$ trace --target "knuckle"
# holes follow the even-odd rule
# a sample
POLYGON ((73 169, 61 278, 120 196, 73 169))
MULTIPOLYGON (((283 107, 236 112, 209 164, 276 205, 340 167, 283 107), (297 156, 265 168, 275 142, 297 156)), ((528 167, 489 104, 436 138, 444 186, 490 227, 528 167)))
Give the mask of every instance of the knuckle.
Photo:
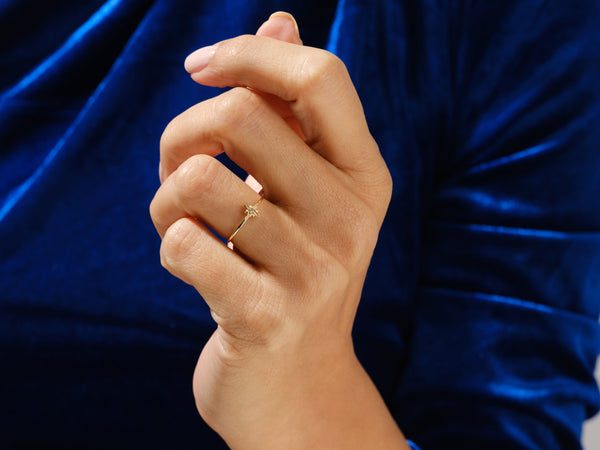
POLYGON ((177 221, 170 226, 166 231, 161 244, 160 251, 161 265, 167 269, 174 269, 185 260, 195 246, 195 238, 193 225, 188 217, 177 221))
POLYGON ((214 128, 217 133, 226 137, 231 131, 232 127, 247 127, 257 120, 256 112, 262 105, 262 101, 259 95, 245 88, 236 87, 221 96, 213 103, 213 112, 214 128))
POLYGON ((185 126, 184 112, 175 117, 167 124, 160 137, 159 148, 160 156, 160 160, 164 168, 167 172, 171 172, 175 170, 179 164, 178 155, 187 153, 186 152, 183 141, 188 132, 189 127, 185 126))
POLYGON ((374 249, 377 240, 379 228, 379 223, 374 213, 368 208, 362 208, 360 212, 357 212, 355 217, 348 226, 349 232, 346 237, 346 244, 349 251, 346 255, 348 261, 355 263, 364 259, 367 255, 370 256, 374 249))
POLYGON ((357 178, 363 187, 363 193, 367 206, 379 216, 382 222, 392 197, 394 184, 393 176, 382 158, 378 161, 362 164, 367 170, 359 174, 357 178))
POLYGON ((346 67, 342 60, 335 55, 329 52, 323 50, 319 50, 306 58, 302 65, 301 72, 300 91, 308 91, 314 89, 320 89, 324 84, 337 83, 344 80, 349 77, 346 67))
POLYGON ((177 145, 177 138, 179 135, 179 116, 177 116, 168 123, 163 132, 160 138, 159 146, 160 152, 160 157, 165 167, 169 166, 173 159, 173 153, 176 149, 177 145))
POLYGON ((386 209, 390 202, 393 191, 393 179, 391 174, 389 170, 386 165, 382 178, 381 185, 383 198, 385 199, 385 205, 386 209))
POLYGON ((162 150, 168 147, 171 142, 174 135, 174 130, 176 127, 176 123, 177 117, 173 118, 166 126, 160 138, 160 149, 162 150))
POLYGON ((203 193, 211 191, 220 175, 220 163, 214 158, 208 155, 200 154, 188 158, 178 169, 175 174, 174 181, 177 193, 181 199, 185 201, 194 198, 203 193))
POLYGON ((339 229, 337 244, 337 252, 341 260, 351 265, 364 260, 364 258, 372 253, 377 239, 379 227, 379 223, 373 211, 361 202, 357 201, 348 201, 343 205, 344 209, 343 214, 345 218, 339 229))
POLYGON ((149 213, 155 227, 158 229, 159 215, 159 209, 157 205, 156 196, 156 194, 149 206, 149 213))

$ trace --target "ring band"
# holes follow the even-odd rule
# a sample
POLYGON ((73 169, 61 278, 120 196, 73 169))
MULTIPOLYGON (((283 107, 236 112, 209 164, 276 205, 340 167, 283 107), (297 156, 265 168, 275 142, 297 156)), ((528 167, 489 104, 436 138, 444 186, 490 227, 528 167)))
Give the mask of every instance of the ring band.
POLYGON ((229 244, 239 231, 248 220, 255 217, 259 217, 259 211, 257 207, 263 199, 262 195, 257 202, 253 205, 244 205, 245 209, 245 216, 241 222, 236 228, 229 238, 227 241, 229 244))

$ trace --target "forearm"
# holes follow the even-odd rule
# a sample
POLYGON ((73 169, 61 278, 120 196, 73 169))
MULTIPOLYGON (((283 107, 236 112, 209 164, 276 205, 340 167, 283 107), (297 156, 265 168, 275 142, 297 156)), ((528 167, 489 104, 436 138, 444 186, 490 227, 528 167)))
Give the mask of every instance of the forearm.
POLYGON ((326 375, 322 373, 317 377, 306 374, 307 379, 299 380, 294 389, 284 396, 285 400, 271 416, 264 416, 265 420, 252 427, 253 432, 226 439, 231 448, 237 450, 257 449, 268 450, 317 448, 322 449, 410 449, 406 440, 394 420, 373 383, 353 354, 344 362, 340 362, 326 375))

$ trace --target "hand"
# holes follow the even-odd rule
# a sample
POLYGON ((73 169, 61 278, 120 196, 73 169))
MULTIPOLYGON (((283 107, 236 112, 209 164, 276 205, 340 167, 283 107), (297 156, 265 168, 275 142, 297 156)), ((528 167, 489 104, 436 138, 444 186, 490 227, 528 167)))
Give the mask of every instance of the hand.
POLYGON ((357 360, 353 350, 351 331, 367 269, 391 195, 391 177, 367 126, 362 107, 343 63, 329 52, 303 46, 290 18, 278 13, 259 29, 259 36, 240 36, 194 52, 185 62, 196 83, 234 89, 190 108, 167 125, 161 140, 161 177, 164 181, 151 204, 151 216, 162 239, 161 262, 173 275, 194 286, 209 306, 218 327, 202 351, 194 375, 194 392, 199 413, 233 448, 409 448, 372 383, 357 360), (260 195, 213 158, 223 151, 263 187, 264 200, 258 205, 260 217, 249 219, 233 240, 236 250, 228 249, 208 228, 226 239, 244 217, 244 205, 256 205, 260 195))

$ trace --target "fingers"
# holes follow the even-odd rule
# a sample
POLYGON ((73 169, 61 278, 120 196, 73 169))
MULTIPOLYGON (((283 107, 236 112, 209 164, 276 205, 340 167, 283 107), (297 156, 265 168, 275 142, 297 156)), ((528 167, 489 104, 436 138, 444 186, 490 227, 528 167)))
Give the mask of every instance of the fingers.
MULTIPOLYGON (((307 238, 347 260, 372 245, 371 240, 363 236, 363 231, 376 227, 383 214, 373 215, 368 206, 339 179, 335 169, 307 147, 283 122, 273 110, 258 114, 250 114, 252 123, 236 122, 232 117, 233 112, 224 114, 227 133, 222 139, 232 159, 251 173, 262 187, 266 199, 258 208, 266 213, 259 218, 249 220, 234 240, 235 247, 250 260, 274 272, 289 266, 289 262, 298 258, 294 253, 299 241, 307 238)), ((210 121, 216 117, 211 107, 206 108, 209 118, 197 119, 204 114, 202 106, 176 119, 169 137, 163 138, 161 149, 170 154, 174 153, 170 148, 183 147, 178 142, 187 142, 186 150, 192 153, 204 153, 188 157, 163 183, 151 204, 151 215, 160 234, 179 218, 189 216, 198 218, 222 236, 227 239, 244 217, 243 205, 254 205, 259 197, 253 188, 241 180, 204 150, 215 146, 213 138, 218 135, 210 121)), ((250 102, 244 101, 231 110, 239 112, 250 102)), ((243 94, 256 96, 260 102, 265 102, 254 93, 238 87, 243 94)), ((222 95, 235 95, 234 90, 222 95)))
POLYGON ((260 298, 262 291, 262 281, 261 274, 254 269, 250 264, 223 245, 203 224, 191 218, 184 218, 178 220, 169 227, 163 239, 160 251, 161 263, 170 273, 195 287, 215 314, 222 318, 234 319, 232 315, 244 316, 246 311, 251 311, 254 307, 247 300, 260 298))
MULTIPOLYGON (((156 194, 150 206, 150 213, 158 233, 164 238, 171 226, 181 219, 190 217, 199 219, 218 234, 227 240, 246 216, 245 206, 256 205, 260 197, 254 190, 214 158, 204 155, 197 155, 187 160, 165 181, 156 194)), ((283 253, 290 245, 278 247, 280 251, 273 251, 273 242, 284 239, 283 235, 290 227, 284 215, 266 199, 257 206, 259 217, 248 218, 233 240, 237 249, 249 260, 268 269, 281 264, 284 259, 291 256, 283 253)))
MULTIPOLYGON (((293 16, 288 13, 279 11, 271 15, 269 19, 259 28, 256 34, 259 36, 264 36, 299 45, 302 45, 297 24, 293 16)), ((257 91, 270 105, 303 140, 305 139, 300 127, 291 110, 289 103, 274 95, 257 91)))
POLYGON ((298 121, 309 145, 337 167, 348 172, 364 172, 383 164, 376 145, 369 133, 361 104, 344 65, 337 57, 326 51, 279 41, 262 36, 241 36, 193 52, 186 61, 186 69, 192 73, 192 78, 199 83, 212 86, 243 86, 276 96, 288 102, 295 117, 298 121))
POLYGON ((195 154, 214 156, 224 151, 237 164, 251 174, 264 188, 265 197, 280 205, 292 203, 297 206, 312 204, 321 180, 337 176, 332 167, 306 145, 260 95, 245 88, 236 88, 197 105, 184 112, 170 123, 163 134, 160 146, 162 166, 170 173, 195 154))
POLYGON ((293 16, 286 12, 279 11, 272 14, 266 22, 261 25, 256 34, 257 35, 270 37, 278 40, 295 44, 302 45, 302 41, 299 35, 299 32, 297 24, 293 16))

